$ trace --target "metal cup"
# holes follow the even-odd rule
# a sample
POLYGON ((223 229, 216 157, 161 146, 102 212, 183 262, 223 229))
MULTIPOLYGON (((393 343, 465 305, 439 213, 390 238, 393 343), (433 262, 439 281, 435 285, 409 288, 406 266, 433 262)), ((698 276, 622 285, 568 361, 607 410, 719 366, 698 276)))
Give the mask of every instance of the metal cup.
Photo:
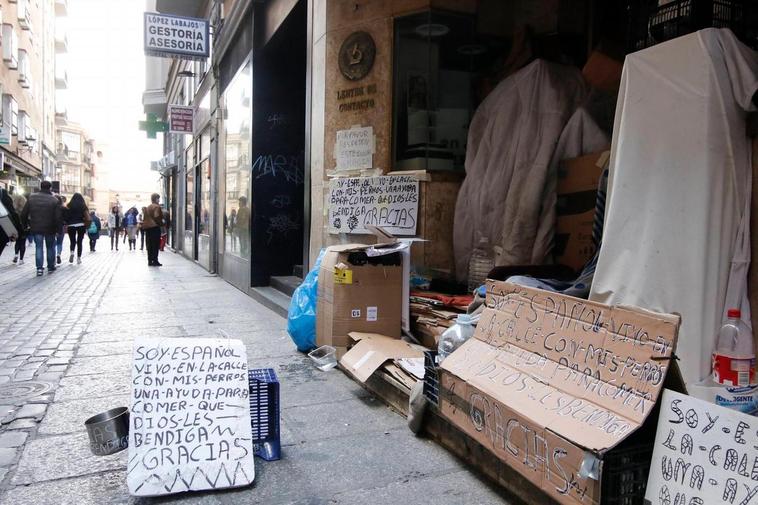
POLYGON ((96 415, 88 419, 84 423, 89 436, 91 452, 95 455, 100 456, 113 454, 122 450, 128 447, 129 429, 129 409, 126 407, 118 407, 96 415))

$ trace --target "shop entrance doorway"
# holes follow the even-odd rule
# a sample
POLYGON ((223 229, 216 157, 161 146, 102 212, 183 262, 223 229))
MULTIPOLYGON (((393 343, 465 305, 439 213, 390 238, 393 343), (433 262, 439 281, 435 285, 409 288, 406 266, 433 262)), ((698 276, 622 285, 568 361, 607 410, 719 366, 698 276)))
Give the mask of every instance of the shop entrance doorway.
POLYGON ((272 277, 290 277, 301 272, 303 261, 304 200, 305 170, 304 166, 306 99, 306 58, 307 20, 306 1, 300 0, 264 46, 255 52, 253 60, 253 111, 251 181, 252 210, 251 229, 251 286, 268 286, 272 277))

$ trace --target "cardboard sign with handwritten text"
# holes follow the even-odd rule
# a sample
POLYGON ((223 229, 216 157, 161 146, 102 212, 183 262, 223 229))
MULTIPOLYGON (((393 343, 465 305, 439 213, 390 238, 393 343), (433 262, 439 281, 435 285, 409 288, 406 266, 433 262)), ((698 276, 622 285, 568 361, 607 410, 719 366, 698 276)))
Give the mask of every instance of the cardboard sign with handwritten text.
POLYGON ((254 482, 254 468, 246 351, 242 341, 225 339, 183 338, 160 339, 136 338, 134 342, 127 484, 131 495, 150 496, 183 492, 244 486, 254 482))
POLYGON ((329 180, 329 231, 334 234, 341 233, 371 234, 370 226, 379 227, 396 236, 408 236, 415 235, 418 221, 419 183, 415 177, 406 175, 393 175, 389 176, 342 178, 329 180))
POLYGON ((751 505, 758 504, 758 418, 719 406, 666 389, 663 394, 653 457, 646 490, 646 500, 655 505, 701 505, 718 504, 751 505))
POLYGON ((480 318, 474 336, 443 361, 440 376, 440 409, 442 414, 559 502, 570 504, 600 504, 602 463, 600 457, 635 431, 649 415, 659 397, 676 342, 679 317, 654 313, 635 308, 613 307, 544 291, 501 282, 488 281, 487 307, 480 318))

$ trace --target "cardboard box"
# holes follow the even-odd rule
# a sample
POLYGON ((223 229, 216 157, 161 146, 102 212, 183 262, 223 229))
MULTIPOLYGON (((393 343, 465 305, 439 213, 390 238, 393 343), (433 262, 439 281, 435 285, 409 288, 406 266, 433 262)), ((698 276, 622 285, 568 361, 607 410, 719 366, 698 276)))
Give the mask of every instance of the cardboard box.
POLYGON ((623 64, 623 56, 621 61, 604 52, 597 50, 593 50, 581 72, 587 82, 593 87, 615 97, 618 93, 622 76, 623 64))
POLYGON ((563 160, 560 165, 558 174, 555 243, 554 253, 556 262, 580 271, 596 251, 592 238, 598 183, 609 158, 609 150, 571 159, 563 160))
POLYGON ((600 503, 604 456, 638 429, 654 408, 663 387, 677 339, 680 316, 658 314, 635 308, 609 306, 544 291, 488 280, 487 306, 477 326, 474 336, 444 360, 440 368, 440 413, 560 503, 592 505, 600 503))
POLYGON ((342 355, 350 342, 348 334, 352 332, 376 333, 396 338, 401 336, 403 288, 403 251, 397 251, 373 257, 368 255, 375 246, 356 244, 329 246, 324 255, 319 272, 317 308, 317 345, 331 345, 338 348, 338 358, 342 355))

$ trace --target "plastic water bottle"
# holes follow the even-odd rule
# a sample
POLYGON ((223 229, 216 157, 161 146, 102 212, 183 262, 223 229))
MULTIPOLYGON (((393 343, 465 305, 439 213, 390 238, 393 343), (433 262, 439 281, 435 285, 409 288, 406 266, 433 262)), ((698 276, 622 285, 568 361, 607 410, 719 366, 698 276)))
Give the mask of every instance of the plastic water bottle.
POLYGON ((468 283, 468 291, 471 293, 485 282, 488 275, 495 265, 494 253, 487 237, 482 237, 477 246, 472 252, 469 262, 468 283))
POLYGON ((755 383, 755 356, 752 332, 741 320, 741 313, 739 309, 732 308, 727 311, 728 320, 719 331, 716 349, 713 354, 712 365, 712 373, 714 382, 727 386, 734 386, 741 387, 750 385, 755 383))
POLYGON ((455 324, 446 330, 441 336, 438 345, 438 364, 442 362, 445 358, 459 347, 474 334, 475 328, 474 323, 471 316, 467 314, 459 314, 455 324))

